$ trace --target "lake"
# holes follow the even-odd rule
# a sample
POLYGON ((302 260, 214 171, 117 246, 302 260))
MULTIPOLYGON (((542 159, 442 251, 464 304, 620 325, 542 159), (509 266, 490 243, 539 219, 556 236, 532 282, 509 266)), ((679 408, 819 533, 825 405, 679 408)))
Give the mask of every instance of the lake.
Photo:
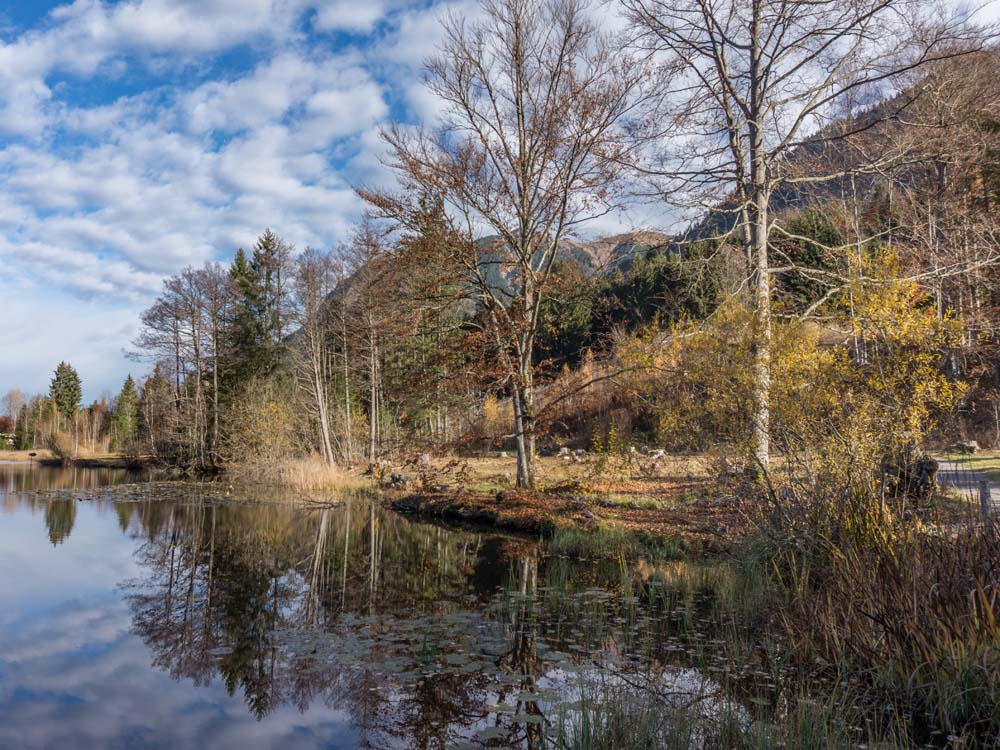
POLYGON ((587 551, 575 539, 547 541, 411 521, 359 496, 324 505, 295 504, 267 490, 242 491, 225 484, 143 483, 128 472, 0 464, 0 748, 412 748, 547 747, 580 734, 582 709, 599 695, 651 689, 689 701, 703 717, 729 716, 745 722, 765 694, 770 701, 781 675, 735 664, 731 653, 743 626, 724 605, 725 573, 716 567, 624 559, 614 552, 587 551))

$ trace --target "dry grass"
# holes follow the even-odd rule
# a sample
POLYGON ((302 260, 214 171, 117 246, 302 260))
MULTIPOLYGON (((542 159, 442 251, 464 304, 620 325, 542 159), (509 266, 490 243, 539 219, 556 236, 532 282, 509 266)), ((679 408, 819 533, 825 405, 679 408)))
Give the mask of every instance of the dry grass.
MULTIPOLYGON (((0 461, 22 462, 55 460, 56 456, 48 448, 40 448, 29 451, 25 450, 0 450, 0 461)), ((99 452, 89 451, 81 448, 75 458, 87 460, 115 460, 123 458, 123 454, 110 452, 99 452)))
POLYGON ((905 707, 913 716, 922 716, 939 730, 963 738, 954 747, 976 746, 976 739, 996 738, 1000 732, 1000 715, 996 713, 1000 692, 1000 525, 990 523, 969 526, 953 536, 927 534, 920 528, 887 535, 876 543, 851 543, 829 548, 828 564, 803 572, 797 580, 809 580, 811 586, 798 598, 787 621, 788 631, 800 654, 808 660, 814 655, 839 666, 841 673, 864 677, 871 687, 905 707))
POLYGON ((273 466, 264 467, 245 465, 230 466, 227 472, 238 480, 259 482, 277 485, 292 491, 308 494, 339 492, 353 492, 371 489, 373 485, 371 479, 341 466, 330 466, 317 456, 285 461, 273 466))
POLYGON ((47 449, 39 449, 31 451, 7 450, 0 451, 0 461, 22 462, 26 462, 38 460, 50 460, 54 458, 53 454, 47 449), (36 455, 31 456, 32 452, 36 455))

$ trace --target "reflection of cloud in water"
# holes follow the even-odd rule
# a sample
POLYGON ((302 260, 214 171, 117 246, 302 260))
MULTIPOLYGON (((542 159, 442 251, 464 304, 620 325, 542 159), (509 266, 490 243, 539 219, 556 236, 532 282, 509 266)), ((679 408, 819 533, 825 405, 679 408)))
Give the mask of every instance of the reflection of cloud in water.
POLYGON ((46 613, 45 618, 31 623, 22 621, 10 641, 4 644, 0 666, 0 747, 37 748, 65 747, 78 749, 125 747, 159 748, 230 747, 355 747, 356 737, 344 713, 318 705, 304 715, 291 706, 277 707, 262 723, 249 720, 241 697, 227 695, 224 685, 217 682, 196 691, 149 667, 149 655, 141 641, 129 633, 130 619, 128 609, 121 601, 104 604, 68 603, 64 609, 46 613))
MULTIPOLYGON (((137 566, 131 555, 135 543, 123 536, 113 521, 113 507, 109 504, 78 503, 74 524, 74 533, 54 549, 50 543, 44 515, 44 501, 35 506, 30 501, 23 501, 16 513, 0 516, 0 563, 3 573, 0 577, 0 624, 6 623, 22 612, 32 613, 52 602, 62 603, 65 599, 97 596, 112 589, 122 579, 135 574, 137 566)), ((11 632, 4 624, 4 632, 11 632)))
POLYGON ((612 671, 590 667, 569 672, 561 668, 551 670, 540 676, 537 682, 538 691, 543 694, 550 692, 559 695, 558 701, 544 701, 544 711, 561 715, 563 727, 571 740, 575 739, 574 732, 583 728, 581 704, 591 704, 611 696, 641 705, 650 701, 651 696, 657 696, 660 703, 656 710, 662 713, 676 712, 694 723, 685 745, 692 750, 705 746, 708 739, 706 732, 720 729, 721 721, 735 719, 745 728, 749 727, 750 716, 745 707, 727 697, 719 684, 695 668, 672 668, 653 674, 625 676, 612 671))

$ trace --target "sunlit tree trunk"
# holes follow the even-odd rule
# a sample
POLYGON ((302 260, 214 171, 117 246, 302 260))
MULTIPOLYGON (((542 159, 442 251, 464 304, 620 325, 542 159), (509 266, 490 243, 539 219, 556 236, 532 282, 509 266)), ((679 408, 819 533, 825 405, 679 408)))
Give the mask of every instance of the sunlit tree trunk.
POLYGON ((343 318, 342 325, 343 365, 344 387, 344 411, 346 454, 348 462, 352 461, 354 453, 353 444, 353 432, 351 408, 351 402, 349 346, 346 318, 343 318))

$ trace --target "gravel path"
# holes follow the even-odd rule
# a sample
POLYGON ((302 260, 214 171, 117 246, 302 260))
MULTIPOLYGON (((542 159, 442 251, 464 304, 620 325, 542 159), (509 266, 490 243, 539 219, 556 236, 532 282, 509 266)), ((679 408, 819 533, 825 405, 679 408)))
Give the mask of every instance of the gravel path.
POLYGON ((992 514, 1000 514, 1000 486, 988 478, 984 473, 970 469, 959 461, 937 458, 939 469, 937 476, 938 483, 944 488, 953 490, 962 496, 977 503, 980 501, 980 486, 982 482, 986 482, 990 493, 990 505, 992 514))

